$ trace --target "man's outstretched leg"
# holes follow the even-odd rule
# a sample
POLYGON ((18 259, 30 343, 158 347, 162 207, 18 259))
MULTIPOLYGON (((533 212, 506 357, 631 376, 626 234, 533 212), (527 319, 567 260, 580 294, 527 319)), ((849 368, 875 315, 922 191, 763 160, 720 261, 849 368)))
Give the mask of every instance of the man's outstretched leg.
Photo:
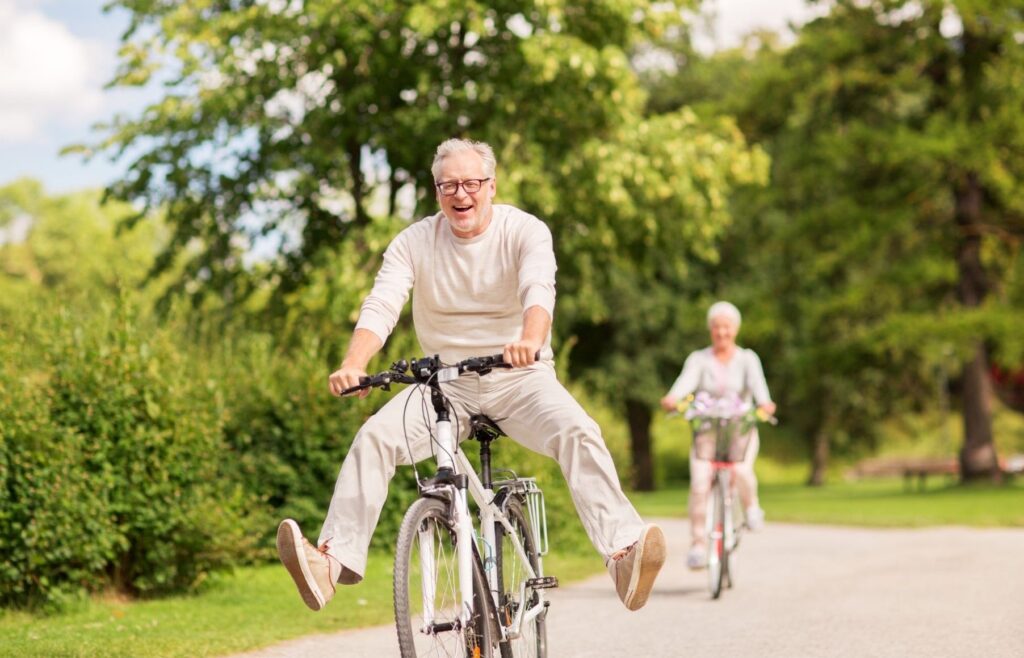
POLYGON ((584 528, 595 547, 605 559, 620 599, 629 610, 637 610, 645 604, 666 556, 665 537, 659 526, 645 524, 621 489, 613 461, 597 424, 558 381, 551 363, 541 362, 524 369, 496 372, 481 380, 483 411, 493 418, 500 418, 500 425, 514 440, 532 450, 555 458, 559 463, 584 528))
MULTIPOLYGON (((313 610, 320 610, 333 597, 336 583, 355 584, 361 581, 365 570, 368 547, 386 497, 389 483, 398 464, 409 464, 410 445, 418 462, 430 456, 430 433, 421 413, 410 414, 403 425, 403 414, 408 396, 419 393, 410 387, 397 395, 368 420, 358 432, 343 462, 317 546, 307 542, 295 520, 286 519, 279 526, 277 540, 279 557, 293 579, 304 602, 313 610)), ((458 384, 452 382, 445 391, 460 417, 468 417, 458 384)), ((460 428, 464 434, 469 428, 460 428)))
POLYGON ((305 604, 314 611, 322 609, 334 596, 335 588, 343 569, 341 563, 329 554, 327 545, 316 547, 303 537, 297 523, 291 519, 285 519, 279 526, 277 536, 277 546, 279 557, 293 579, 305 604))

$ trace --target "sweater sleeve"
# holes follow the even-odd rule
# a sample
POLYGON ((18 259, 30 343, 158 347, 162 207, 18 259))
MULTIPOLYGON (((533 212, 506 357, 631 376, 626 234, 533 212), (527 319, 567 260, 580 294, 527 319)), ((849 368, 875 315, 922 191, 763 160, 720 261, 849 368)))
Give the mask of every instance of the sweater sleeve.
POLYGON ((527 225, 521 234, 519 248, 518 295, 524 312, 533 306, 540 306, 553 318, 555 299, 555 274, 557 268, 553 248, 552 234, 546 224, 531 216, 527 225))
POLYGON ((761 405, 772 401, 771 399, 763 369, 762 364, 757 354, 752 350, 747 350, 748 359, 747 363, 748 373, 748 386, 756 404, 761 405))
POLYGON ((699 382, 700 372, 700 360, 699 351, 695 351, 688 356, 685 362, 682 370, 669 391, 667 395, 676 399, 681 399, 696 391, 699 382))
POLYGON ((375 279, 373 288, 362 304, 356 327, 369 330, 385 342, 396 325, 402 309, 408 299, 410 290, 415 279, 412 255, 408 245, 408 230, 399 234, 391 243, 385 252, 382 265, 375 279))

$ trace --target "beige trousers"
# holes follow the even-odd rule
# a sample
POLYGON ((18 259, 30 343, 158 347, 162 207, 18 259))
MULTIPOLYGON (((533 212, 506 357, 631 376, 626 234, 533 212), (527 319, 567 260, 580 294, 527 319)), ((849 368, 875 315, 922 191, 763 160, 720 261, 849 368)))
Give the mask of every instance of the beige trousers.
MULTIPOLYGON (((690 472, 690 487, 688 509, 691 528, 691 543, 695 546, 704 546, 706 542, 706 529, 707 497, 711 487, 712 467, 710 460, 698 458, 695 450, 691 449, 689 462, 690 472)), ((736 462, 733 468, 733 480, 738 490, 744 511, 753 505, 759 507, 756 476, 753 467, 759 448, 759 437, 756 427, 751 432, 746 452, 742 461, 736 462)))
MULTIPOLYGON (((622 491, 610 453, 595 422, 557 380, 552 363, 546 360, 521 369, 496 370, 486 375, 467 375, 441 386, 453 405, 452 424, 460 442, 468 436, 468 420, 471 414, 482 413, 495 420, 512 439, 531 450, 556 459, 567 482, 579 517, 593 545, 604 558, 637 541, 645 525, 622 491)), ((342 465, 318 545, 330 539, 327 551, 345 567, 340 582, 348 584, 360 581, 365 571, 368 546, 387 495, 388 486, 398 464, 409 464, 409 446, 417 462, 432 456, 429 434, 436 419, 427 390, 424 397, 418 387, 408 387, 377 411, 359 430, 342 465), (429 428, 423 416, 429 416, 429 428)), ((566 511, 548 509, 548 515, 566 511)))

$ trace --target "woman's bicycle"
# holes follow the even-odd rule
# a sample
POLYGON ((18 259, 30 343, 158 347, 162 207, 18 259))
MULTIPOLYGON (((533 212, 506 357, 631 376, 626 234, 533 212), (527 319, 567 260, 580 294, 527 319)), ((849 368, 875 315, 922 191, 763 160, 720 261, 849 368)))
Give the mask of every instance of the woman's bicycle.
POLYGON ((544 575, 542 558, 548 550, 544 495, 534 478, 520 477, 511 471, 491 471, 491 443, 504 434, 494 420, 480 414, 469 417, 470 437, 480 442, 480 474, 476 473, 455 440, 452 429, 453 408, 441 386, 467 373, 486 374, 496 368, 511 368, 499 355, 467 359, 447 366, 436 356, 394 363, 389 370, 361 379, 360 385, 343 391, 343 395, 372 387, 388 390, 393 383, 417 385, 428 391, 436 420, 431 438, 438 471, 424 480, 415 469, 419 498, 408 508, 399 531, 394 566, 394 607, 401 657, 448 656, 519 658, 546 656, 546 616, 549 604, 543 590, 557 586, 557 578, 544 575), (475 528, 469 508, 470 497, 478 507, 479 531, 475 528))
POLYGON ((718 599, 724 585, 730 588, 734 585, 734 577, 730 564, 730 556, 738 548, 741 531, 745 525, 739 505, 734 504, 734 468, 736 463, 743 461, 748 447, 751 431, 759 421, 773 424, 777 422, 774 417, 766 414, 737 398, 711 396, 703 392, 685 401, 684 416, 691 422, 694 432, 695 452, 700 458, 710 460, 712 484, 707 501, 707 511, 705 519, 707 542, 707 569, 712 599, 718 599), (698 441, 698 437, 710 435, 714 443, 698 441))

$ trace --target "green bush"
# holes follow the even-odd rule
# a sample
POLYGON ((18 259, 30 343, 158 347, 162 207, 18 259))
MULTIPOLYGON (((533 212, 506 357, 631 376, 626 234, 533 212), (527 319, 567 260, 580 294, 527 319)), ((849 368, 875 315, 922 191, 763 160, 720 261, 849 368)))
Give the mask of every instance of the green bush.
MULTIPOLYGON (((295 518, 313 542, 326 513, 340 465, 355 432, 370 409, 367 401, 339 401, 329 394, 326 383, 329 367, 319 341, 308 340, 293 348, 279 348, 272 336, 244 332, 239 337, 223 341, 215 349, 217 354, 214 358, 221 376, 227 400, 224 431, 227 442, 238 454, 237 471, 246 488, 272 507, 276 516, 295 518)), ((267 557, 271 556, 275 526, 269 522, 262 532, 261 544, 267 557)))
POLYGON ((49 391, 24 373, 16 370, 14 349, 5 349, 2 354, 4 367, 0 371, 0 548, 0 604, 42 604, 60 601, 67 594, 83 589, 94 590, 103 586, 105 569, 118 551, 118 538, 108 498, 84 469, 87 440, 82 434, 52 422, 49 413, 49 391))
POLYGON ((3 603, 57 602, 67 592, 98 589, 108 585, 139 595, 194 588, 214 569, 227 567, 250 554, 260 511, 226 465, 233 460, 223 441, 223 396, 215 382, 199 377, 201 359, 180 344, 180 333, 140 320, 123 301, 108 320, 106 311, 40 313, 33 326, 23 328, 33 341, 16 341, 24 351, 9 361, 4 371, 0 418, 4 492, 0 504, 0 539, 8 566, 3 573, 3 603))

